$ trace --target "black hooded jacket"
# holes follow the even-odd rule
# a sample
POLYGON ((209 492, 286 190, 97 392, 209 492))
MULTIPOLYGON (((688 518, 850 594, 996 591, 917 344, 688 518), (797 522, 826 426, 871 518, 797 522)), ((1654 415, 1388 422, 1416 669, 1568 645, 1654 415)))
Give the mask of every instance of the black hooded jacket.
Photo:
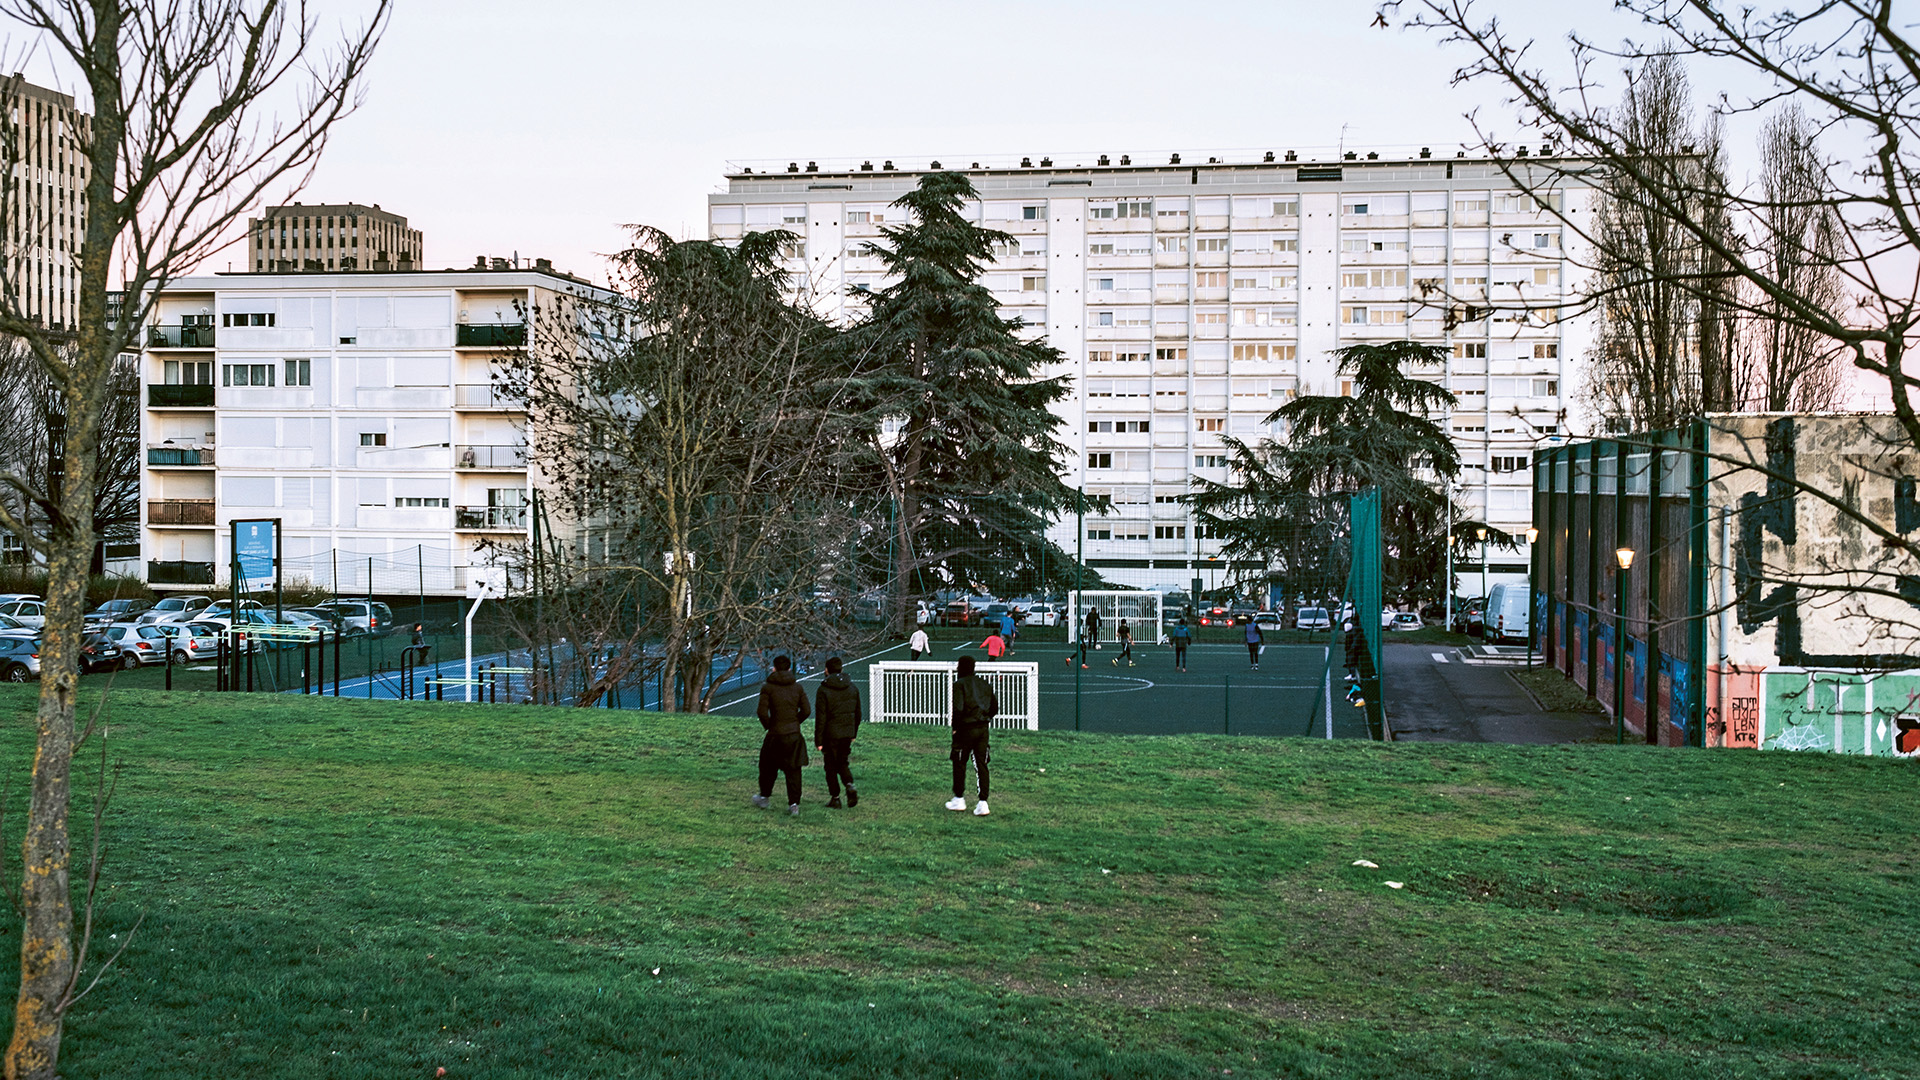
POLYGON ((770 674, 760 691, 757 714, 769 735, 798 738, 802 734, 801 723, 811 715, 806 694, 791 671, 776 670, 770 674))
POLYGON ((843 672, 826 675, 815 696, 815 745, 824 745, 827 740, 855 738, 862 719, 859 691, 843 672))

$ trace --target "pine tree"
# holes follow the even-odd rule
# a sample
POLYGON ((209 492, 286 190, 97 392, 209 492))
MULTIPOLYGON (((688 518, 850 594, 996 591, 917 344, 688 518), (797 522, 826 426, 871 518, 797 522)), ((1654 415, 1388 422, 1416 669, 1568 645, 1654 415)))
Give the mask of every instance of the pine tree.
MULTIPOLYGON (((991 292, 977 281, 995 246, 1012 238, 968 222, 962 209, 977 193, 961 173, 934 173, 893 204, 908 213, 907 223, 883 229, 884 243, 870 245, 896 283, 876 292, 860 291, 871 311, 848 335, 853 354, 852 398, 876 419, 877 459, 894 506, 893 627, 906 628, 908 598, 926 577, 967 588, 1032 578, 1028 566, 1040 560, 1046 522, 1071 504, 1072 493, 1057 476, 1066 448, 1054 438, 1061 421, 1047 407, 1069 393, 1066 377, 1043 374, 1064 357, 1042 339, 1025 336, 1023 321, 1001 317, 991 292)), ((1063 566, 1061 552, 1046 557, 1063 566)))

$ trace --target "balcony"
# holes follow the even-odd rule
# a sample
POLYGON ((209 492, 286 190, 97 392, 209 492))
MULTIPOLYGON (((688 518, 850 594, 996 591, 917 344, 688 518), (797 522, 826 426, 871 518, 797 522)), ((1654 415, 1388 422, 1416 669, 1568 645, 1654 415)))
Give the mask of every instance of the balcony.
POLYGON ((208 562, 148 560, 148 580, 150 584, 211 585, 214 581, 214 563, 208 562))
POLYGON ((522 445, 462 445, 455 445, 455 468, 463 470, 523 471, 526 466, 526 447, 522 445))
POLYGON ((209 499, 148 500, 148 524, 153 526, 172 525, 212 525, 216 524, 214 500, 209 499))
POLYGON ((457 384, 454 388, 454 407, 458 409, 479 410, 520 410, 524 408, 523 401, 489 383, 476 384, 457 384))
POLYGON ((455 347, 524 347, 526 340, 526 326, 520 323, 504 324, 463 324, 456 325, 455 347))
POLYGON ((208 325, 154 325, 147 327, 147 348, 166 348, 211 349, 215 347, 215 327, 208 325))
POLYGON ((211 466, 215 464, 215 449, 210 447, 151 446, 147 448, 147 463, 151 466, 211 466))
POLYGON ((148 386, 148 406, 153 407, 212 407, 215 403, 215 387, 211 384, 156 384, 148 386))
POLYGON ((455 529, 465 531, 483 531, 496 530, 525 532, 528 521, 528 506, 460 506, 455 508, 455 529))

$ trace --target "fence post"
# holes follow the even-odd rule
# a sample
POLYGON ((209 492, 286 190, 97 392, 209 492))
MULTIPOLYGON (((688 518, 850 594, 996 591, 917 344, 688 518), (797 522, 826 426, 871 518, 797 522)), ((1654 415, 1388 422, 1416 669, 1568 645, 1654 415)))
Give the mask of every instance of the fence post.
POLYGON ((165 689, 171 691, 173 682, 173 647, 170 639, 166 646, 165 689))
POLYGON ((1231 686, 1231 673, 1224 675, 1223 716, 1223 734, 1230 734, 1231 686))
POLYGON ((341 631, 337 629, 333 633, 334 642, 333 671, 334 675, 333 696, 339 698, 341 690, 341 631))

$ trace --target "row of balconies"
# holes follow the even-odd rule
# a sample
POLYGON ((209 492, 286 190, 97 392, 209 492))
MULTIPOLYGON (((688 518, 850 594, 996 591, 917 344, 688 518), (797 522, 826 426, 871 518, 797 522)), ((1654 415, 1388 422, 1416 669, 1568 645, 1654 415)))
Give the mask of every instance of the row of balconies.
MULTIPOLYGON (((218 393, 223 389, 235 405, 313 405, 311 388, 217 388, 211 384, 149 384, 146 404, 153 408, 210 408, 216 406, 218 393)), ((377 408, 438 408, 447 406, 445 387, 418 387, 414 388, 354 388, 355 406, 377 408), (416 402, 401 403, 394 395, 425 395, 416 402)), ((489 383, 476 384, 457 384, 452 387, 451 408, 481 411, 522 411, 523 403, 502 393, 489 383)))
MULTIPOLYGON (((451 527, 457 531, 498 531, 525 532, 529 523, 527 506, 456 506, 450 508, 451 527)), ((147 524, 151 527, 211 527, 217 524, 215 500, 209 499, 164 499, 147 501, 147 524)), ((432 527, 440 527, 434 519, 446 519, 449 508, 401 508, 401 512, 432 527)), ((378 509, 367 507, 363 511, 378 509)))
MULTIPOLYGON (((524 324, 475 324, 461 323, 454 326, 454 346, 458 348, 517 348, 526 345, 526 329, 524 324)), ((147 326, 146 347, 150 349, 212 349, 216 347, 216 327, 209 325, 160 325, 147 326)))
MULTIPOLYGON (((395 468, 450 468, 467 471, 524 471, 527 463, 525 445, 455 444, 449 447, 395 448, 373 448, 361 454, 381 453, 386 463, 395 468)), ((150 446, 147 450, 147 465, 154 468, 209 468, 216 464, 214 446, 150 446)), ((275 457, 276 463, 291 467, 305 467, 276 460, 292 453, 303 452, 311 457, 311 448, 260 448, 260 457, 275 457)))

